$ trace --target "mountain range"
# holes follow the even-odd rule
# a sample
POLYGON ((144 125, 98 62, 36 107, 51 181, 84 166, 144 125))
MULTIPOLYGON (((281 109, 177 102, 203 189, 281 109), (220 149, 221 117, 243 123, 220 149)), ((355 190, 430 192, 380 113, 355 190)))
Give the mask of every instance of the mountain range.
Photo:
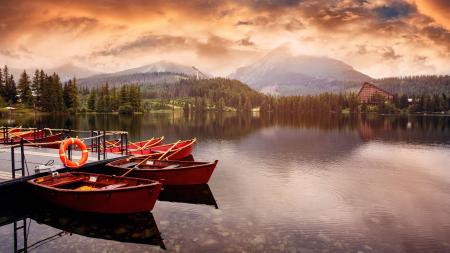
MULTIPOLYGON (((78 78, 82 78, 91 76, 99 74, 99 72, 93 71, 86 68, 80 67, 75 65, 71 63, 68 63, 54 68, 42 69, 48 74, 50 74, 57 73, 62 81, 66 81, 75 77, 78 78)), ((10 73, 11 73, 17 81, 24 70, 29 74, 27 75, 33 76, 36 70, 37 69, 26 68, 28 69, 13 68, 9 68, 10 73)))
MULTIPOLYGON (((237 69, 227 77, 239 80, 256 90, 265 93, 283 95, 299 95, 316 94, 324 92, 338 92, 352 90, 359 88, 362 82, 374 80, 372 78, 356 70, 351 66, 341 61, 331 58, 300 55, 294 55, 282 47, 274 50, 252 64, 237 69)), ((151 64, 112 73, 101 73, 93 71, 71 64, 67 64, 51 69, 45 69, 46 73, 58 73, 62 81, 66 81, 71 78, 76 77, 80 86, 97 87, 106 83, 112 86, 118 86, 124 84, 153 84, 174 83, 180 80, 196 76, 197 72, 193 67, 166 61, 160 61, 151 64)), ((23 70, 15 69, 10 69, 17 80, 23 70)), ((31 76, 35 70, 26 70, 31 76)))
POLYGON ((178 81, 181 79, 185 79, 190 77, 196 75, 196 71, 191 67, 167 61, 160 61, 154 63, 113 73, 107 73, 95 75, 79 79, 78 82, 81 85, 90 87, 94 86, 96 87, 107 83, 111 86, 118 86, 124 84, 152 84, 173 83, 178 81))

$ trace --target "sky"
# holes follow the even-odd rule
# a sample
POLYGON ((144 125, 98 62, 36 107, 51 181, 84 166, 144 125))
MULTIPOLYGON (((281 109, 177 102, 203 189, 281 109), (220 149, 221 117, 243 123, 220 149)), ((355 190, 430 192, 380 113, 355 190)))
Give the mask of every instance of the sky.
POLYGON ((253 63, 271 51, 283 45, 290 45, 294 54, 321 56, 338 59, 375 78, 381 77, 426 74, 450 74, 450 0, 278 0, 157 0, 153 1, 137 0, 80 0, 76 1, 24 0, 0 0, 0 64, 18 68, 50 68, 69 63, 101 72, 111 72, 139 66, 162 60, 195 66, 204 71, 218 76, 229 74, 238 67, 253 63))

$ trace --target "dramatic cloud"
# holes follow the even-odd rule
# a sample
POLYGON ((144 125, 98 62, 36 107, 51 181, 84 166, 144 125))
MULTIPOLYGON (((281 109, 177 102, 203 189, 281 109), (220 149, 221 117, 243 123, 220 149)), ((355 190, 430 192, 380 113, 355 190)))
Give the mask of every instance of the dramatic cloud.
POLYGON ((94 51, 93 54, 95 56, 115 56, 128 55, 131 53, 141 54, 142 52, 155 51, 167 50, 182 49, 186 49, 190 43, 190 41, 184 38, 179 36, 161 35, 156 35, 149 33, 150 34, 145 34, 132 41, 127 41, 126 43, 119 45, 111 45, 104 49, 98 51, 94 51))
POLYGON ((240 66, 254 61, 283 44, 289 43, 296 53, 331 57, 344 61, 367 74, 377 77, 394 75, 429 74, 450 74, 450 3, 446 0, 281 0, 196 0, 188 1, 174 0, 170 1, 162 0, 147 1, 141 0, 122 1, 118 0, 88 0, 66 1, 37 0, 33 1, 20 0, 14 1, 0 0, 0 64, 7 64, 13 67, 52 67, 69 62, 102 71, 114 71, 162 60, 166 60, 196 66, 215 75, 225 75, 240 66))

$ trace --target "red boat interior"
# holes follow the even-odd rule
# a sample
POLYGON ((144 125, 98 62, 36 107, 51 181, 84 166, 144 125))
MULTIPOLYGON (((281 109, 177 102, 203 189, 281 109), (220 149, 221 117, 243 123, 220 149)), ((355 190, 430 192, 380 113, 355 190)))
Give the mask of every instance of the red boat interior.
MULTIPOLYGON (((202 165, 206 164, 208 163, 202 162, 180 161, 155 160, 148 160, 143 164, 139 166, 139 169, 173 169, 182 167, 186 167, 202 165)), ((114 167, 127 168, 132 168, 144 160, 144 158, 133 158, 129 160, 120 160, 110 163, 110 165, 114 167)))
POLYGON ((98 190, 109 190, 132 186, 144 185, 149 184, 149 181, 131 178, 116 177, 93 174, 73 173, 65 173, 55 176, 48 176, 36 179, 34 183, 46 186, 51 187, 62 189, 75 190, 85 191, 98 190))
MULTIPOLYGON (((172 151, 176 151, 177 149, 184 148, 195 143, 196 139, 192 140, 182 141, 176 144, 176 145, 172 150, 172 151)), ((151 148, 152 152, 157 153, 159 152, 162 153, 166 151, 167 151, 167 149, 172 147, 175 143, 170 143, 172 144, 167 144, 151 148)))

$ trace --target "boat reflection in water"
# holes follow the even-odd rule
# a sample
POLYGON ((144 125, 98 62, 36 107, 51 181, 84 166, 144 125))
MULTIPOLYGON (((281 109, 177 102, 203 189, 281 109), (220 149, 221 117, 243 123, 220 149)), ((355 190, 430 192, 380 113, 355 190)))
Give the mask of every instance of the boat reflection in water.
MULTIPOLYGON (((138 244, 157 246, 164 250, 166 249, 164 242, 156 222, 152 213, 143 213, 123 215, 114 215, 96 214, 79 212, 61 208, 53 205, 39 203, 29 200, 24 204, 10 205, 10 208, 2 208, 0 211, 0 227, 12 224, 13 228, 14 252, 27 252, 40 247, 45 247, 46 244, 64 237, 71 236, 75 234, 87 237, 138 244), (31 232, 30 227, 36 226, 36 223, 46 225, 54 228, 60 230, 53 233, 47 233, 45 238, 35 241, 29 240, 31 232)), ((165 201, 169 202, 211 206, 217 209, 219 208, 210 188, 206 183, 202 185, 166 186, 159 196, 159 201, 165 201)))
POLYGON ((39 206, 25 212, 19 209, 9 212, 3 212, 0 216, 0 226, 2 226, 13 223, 14 241, 14 252, 26 252, 39 247, 49 242, 65 236, 69 236, 76 234, 88 237, 123 242, 158 246, 162 249, 166 249, 158 227, 152 213, 143 213, 123 215, 115 215, 89 214, 62 209, 54 206, 39 206), (46 238, 33 242, 27 240, 30 225, 33 226, 32 221, 52 227, 62 231, 47 236, 46 238))
POLYGON ((219 208, 210 188, 208 184, 203 184, 201 185, 177 185, 163 186, 163 190, 160 193, 158 200, 163 201, 183 203, 192 204, 199 204, 213 206, 217 209, 219 208))

